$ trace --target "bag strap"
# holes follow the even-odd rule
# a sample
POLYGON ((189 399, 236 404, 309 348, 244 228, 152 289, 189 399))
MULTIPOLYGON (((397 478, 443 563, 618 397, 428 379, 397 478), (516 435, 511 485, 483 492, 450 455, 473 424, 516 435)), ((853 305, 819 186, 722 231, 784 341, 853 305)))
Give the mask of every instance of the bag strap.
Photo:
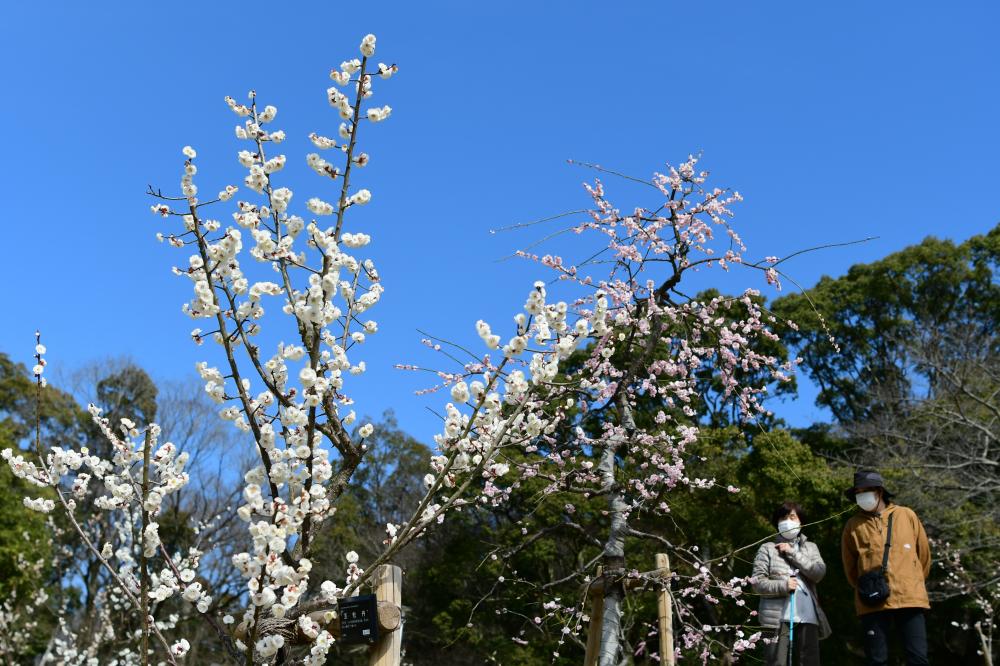
POLYGON ((892 528, 894 515, 894 513, 889 515, 889 517, 886 541, 884 547, 882 566, 882 571, 884 575, 887 572, 888 568, 888 562, 891 545, 892 528))

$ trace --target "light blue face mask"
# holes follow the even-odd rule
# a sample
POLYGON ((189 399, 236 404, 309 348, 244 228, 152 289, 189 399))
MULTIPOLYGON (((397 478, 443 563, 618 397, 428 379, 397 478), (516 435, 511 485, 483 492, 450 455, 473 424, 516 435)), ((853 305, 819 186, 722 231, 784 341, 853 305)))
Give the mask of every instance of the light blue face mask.
POLYGON ((783 520, 778 522, 778 530, 783 537, 790 540, 794 539, 800 534, 800 524, 798 521, 790 520, 783 520))

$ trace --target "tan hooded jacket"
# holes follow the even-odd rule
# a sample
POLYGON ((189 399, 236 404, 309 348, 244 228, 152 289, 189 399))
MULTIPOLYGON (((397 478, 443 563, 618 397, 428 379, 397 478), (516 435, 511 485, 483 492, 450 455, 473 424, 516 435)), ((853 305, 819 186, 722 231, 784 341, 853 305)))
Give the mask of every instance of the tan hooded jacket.
POLYGON ((889 609, 908 608, 930 608, 929 600, 924 582, 929 573, 931 560, 928 541, 923 525, 911 509, 890 503, 880 514, 859 511, 848 520, 842 535, 842 558, 845 572, 850 583, 855 589, 855 607, 858 615, 889 609), (863 605, 857 593, 857 582, 860 575, 867 571, 881 567, 889 517, 894 514, 893 528, 887 575, 890 592, 888 599, 879 606, 863 605))

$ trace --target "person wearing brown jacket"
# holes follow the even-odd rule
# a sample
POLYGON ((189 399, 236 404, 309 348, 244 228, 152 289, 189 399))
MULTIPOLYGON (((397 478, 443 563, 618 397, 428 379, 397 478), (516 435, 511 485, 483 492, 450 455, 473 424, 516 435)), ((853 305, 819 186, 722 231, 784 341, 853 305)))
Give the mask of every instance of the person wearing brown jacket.
POLYGON ((928 665, 925 612, 930 607, 925 581, 930 569, 930 554, 927 536, 919 519, 911 509, 896 504, 892 501, 893 495, 885 489, 882 476, 876 471, 862 470, 855 473, 853 486, 844 493, 857 503, 860 510, 849 519, 843 531, 841 548, 844 570, 849 582, 855 590, 855 608, 863 626, 866 663, 872 666, 888 664, 889 631, 893 625, 901 637, 908 665, 928 665), (882 569, 891 518, 892 527, 884 573, 889 592, 888 597, 874 602, 863 600, 859 590, 859 580, 864 574, 882 569))

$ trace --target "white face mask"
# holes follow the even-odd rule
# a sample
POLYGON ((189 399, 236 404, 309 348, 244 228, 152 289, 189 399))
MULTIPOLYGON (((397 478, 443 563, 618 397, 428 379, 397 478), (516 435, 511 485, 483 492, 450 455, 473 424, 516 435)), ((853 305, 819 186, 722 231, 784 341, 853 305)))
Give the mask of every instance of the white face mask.
POLYGON ((791 540, 797 537, 800 531, 800 524, 798 521, 790 520, 781 520, 778 524, 778 530, 784 538, 791 540))
POLYGON ((871 512, 875 510, 879 502, 877 493, 873 491, 868 491, 866 492, 860 492, 856 494, 855 501, 860 508, 866 511, 871 512))

